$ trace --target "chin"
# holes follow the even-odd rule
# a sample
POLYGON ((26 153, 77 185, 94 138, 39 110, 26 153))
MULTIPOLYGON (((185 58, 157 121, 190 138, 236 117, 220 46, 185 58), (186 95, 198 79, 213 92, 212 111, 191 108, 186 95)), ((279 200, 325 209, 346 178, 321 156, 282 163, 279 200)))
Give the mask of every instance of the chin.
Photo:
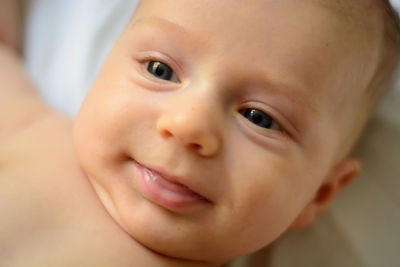
POLYGON ((171 212, 160 207, 154 207, 154 204, 144 202, 139 204, 133 210, 136 212, 128 212, 125 208, 113 209, 119 211, 119 214, 113 217, 128 234, 140 244, 147 249, 159 255, 170 258, 181 260, 208 263, 214 265, 219 265, 236 256, 234 255, 226 255, 219 247, 216 240, 210 239, 210 236, 206 235, 199 230, 195 230, 196 226, 189 227, 190 223, 178 218, 171 212), (154 209, 159 209, 155 212, 154 213, 154 209))

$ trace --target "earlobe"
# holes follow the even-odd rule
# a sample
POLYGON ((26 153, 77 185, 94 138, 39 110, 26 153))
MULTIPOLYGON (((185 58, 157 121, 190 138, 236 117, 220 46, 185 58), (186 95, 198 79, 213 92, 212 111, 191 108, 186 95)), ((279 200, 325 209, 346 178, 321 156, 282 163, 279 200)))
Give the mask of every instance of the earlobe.
POLYGON ((304 228, 310 225, 329 205, 336 196, 339 191, 358 175, 361 171, 361 165, 360 161, 354 158, 346 158, 341 161, 333 168, 319 188, 311 202, 306 206, 293 223, 289 228, 295 230, 304 228))

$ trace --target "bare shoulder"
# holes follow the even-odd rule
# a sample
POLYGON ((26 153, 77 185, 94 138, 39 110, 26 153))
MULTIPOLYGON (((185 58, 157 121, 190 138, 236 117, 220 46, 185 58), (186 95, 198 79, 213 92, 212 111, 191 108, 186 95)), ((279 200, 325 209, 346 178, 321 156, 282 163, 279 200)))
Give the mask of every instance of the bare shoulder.
POLYGON ((39 190, 43 196, 49 186, 53 186, 58 181, 50 177, 54 174, 54 168, 63 168, 64 174, 68 174, 68 170, 72 171, 74 166, 77 165, 73 154, 72 137, 72 121, 65 117, 56 113, 45 113, 18 122, 18 127, 15 127, 13 134, 9 136, 4 142, 0 144, 0 209, 4 207, 5 203, 9 203, 5 197, 19 197, 22 193, 25 197, 18 200, 14 204, 20 203, 30 198, 26 197, 36 194, 35 190, 39 190), (27 191, 31 190, 32 194, 27 191))
POLYGON ((26 116, 25 121, 19 121, 14 133, 6 138, 0 146, 0 259, 9 259, 13 253, 22 253, 23 248, 35 244, 41 244, 36 238, 50 237, 54 235, 49 234, 56 225, 58 217, 54 215, 58 208, 63 207, 60 203, 59 192, 63 185, 56 179, 62 169, 66 177, 72 176, 73 169, 68 167, 74 166, 72 152, 72 143, 71 139, 72 123, 67 120, 52 113, 39 115, 26 116), (21 246, 21 241, 26 245, 21 246))
POLYGON ((14 117, 14 121, 9 123, 7 128, 3 128, 0 137, 0 172, 12 165, 18 165, 25 164, 25 161, 38 161, 42 162, 49 159, 54 160, 58 159, 52 153, 67 151, 69 152, 61 154, 72 158, 73 154, 72 147, 72 136, 73 124, 72 120, 67 117, 52 110, 31 109, 30 112, 25 112, 22 116, 14 117), (10 163, 15 160, 15 164, 10 163))
POLYGON ((31 196, 39 193, 44 196, 47 192, 49 186, 54 187, 57 180, 50 177, 55 174, 55 168, 63 169, 63 174, 68 175, 69 171, 73 172, 76 162, 73 154, 72 137, 72 121, 59 114, 50 112, 39 115, 26 116, 25 120, 18 121, 13 129, 13 134, 8 136, 0 145, 0 214, 5 214, 1 210, 8 203, 15 208, 18 203, 20 204, 31 196), (6 197, 16 198, 14 203, 9 201, 6 197), (20 198, 21 194, 26 197, 20 198))

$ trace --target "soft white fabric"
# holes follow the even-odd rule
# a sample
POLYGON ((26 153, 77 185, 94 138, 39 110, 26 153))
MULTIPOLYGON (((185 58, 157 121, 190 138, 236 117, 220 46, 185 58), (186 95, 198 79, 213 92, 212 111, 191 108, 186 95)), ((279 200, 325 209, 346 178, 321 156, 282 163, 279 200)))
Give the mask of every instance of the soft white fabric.
POLYGON ((400 10, 400 0, 389 0, 389 1, 393 7, 397 10, 400 10))
MULTIPOLYGON (((400 84, 387 95, 370 124, 356 152, 364 164, 364 170, 361 176, 343 191, 331 209, 314 225, 305 231, 286 234, 272 246, 269 254, 264 250, 236 261, 233 266, 312 267, 316 266, 333 267, 400 267, 400 103, 400 84)), ((137 3, 132 0, 37 0, 32 3, 27 22, 26 41, 26 65, 44 98, 62 111, 74 116, 80 104, 96 75, 108 51, 128 20, 137 3)), ((400 7, 400 0, 391 0, 395 6, 400 7)))
POLYGON ((27 14, 25 36, 25 47, 26 67, 43 98, 57 109, 71 116, 76 115, 82 101, 101 67, 104 60, 116 39, 125 26, 137 4, 138 0, 32 0, 27 14))

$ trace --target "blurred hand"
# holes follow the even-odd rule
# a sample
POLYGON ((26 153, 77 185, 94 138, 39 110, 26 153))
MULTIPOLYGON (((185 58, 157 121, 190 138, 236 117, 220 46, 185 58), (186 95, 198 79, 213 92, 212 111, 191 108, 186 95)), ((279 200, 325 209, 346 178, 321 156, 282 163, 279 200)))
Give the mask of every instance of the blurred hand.
POLYGON ((22 33, 21 29, 22 23, 22 0, 0 0, 0 42, 20 52, 21 52, 21 37, 22 33))

